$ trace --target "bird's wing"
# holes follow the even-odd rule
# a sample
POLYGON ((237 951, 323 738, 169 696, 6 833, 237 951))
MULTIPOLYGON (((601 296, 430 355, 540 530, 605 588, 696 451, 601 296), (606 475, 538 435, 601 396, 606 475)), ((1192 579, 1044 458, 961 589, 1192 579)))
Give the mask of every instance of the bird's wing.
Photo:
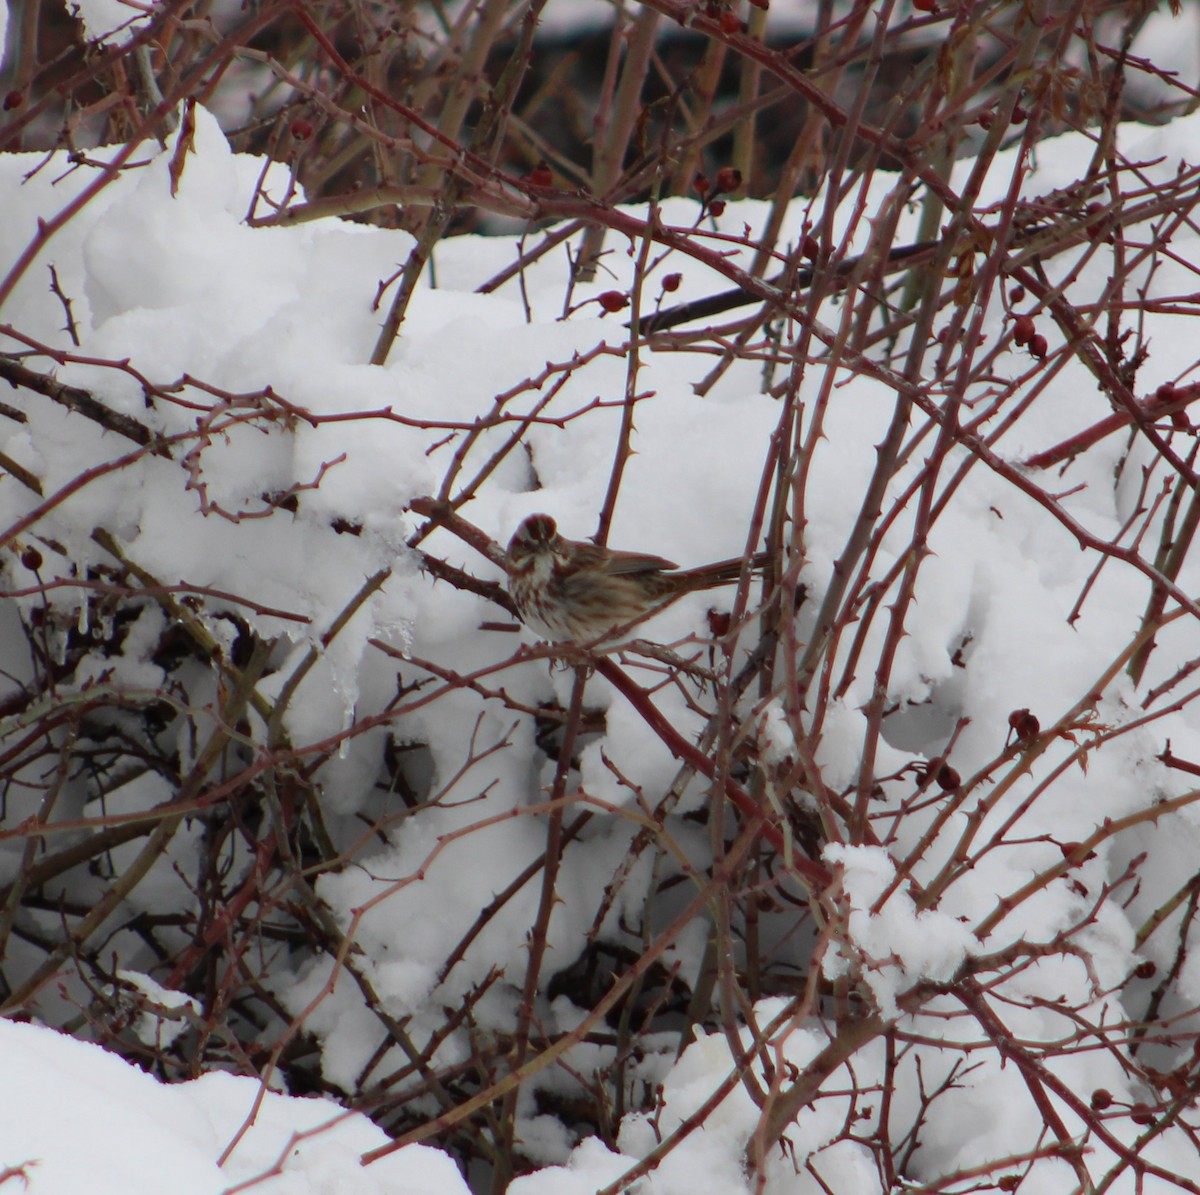
POLYGON ((659 570, 672 570, 679 568, 677 564, 659 556, 621 551, 611 551, 609 559, 605 564, 605 572, 614 575, 631 574, 659 570))

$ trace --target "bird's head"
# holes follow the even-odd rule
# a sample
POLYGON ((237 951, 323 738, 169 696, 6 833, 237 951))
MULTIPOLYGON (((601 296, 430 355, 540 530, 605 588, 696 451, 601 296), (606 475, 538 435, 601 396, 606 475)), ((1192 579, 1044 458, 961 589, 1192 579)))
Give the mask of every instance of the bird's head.
POLYGON ((510 540, 507 551, 509 567, 519 566, 524 562, 541 554, 554 551, 559 540, 556 522, 551 516, 541 513, 537 513, 529 516, 523 521, 510 540))

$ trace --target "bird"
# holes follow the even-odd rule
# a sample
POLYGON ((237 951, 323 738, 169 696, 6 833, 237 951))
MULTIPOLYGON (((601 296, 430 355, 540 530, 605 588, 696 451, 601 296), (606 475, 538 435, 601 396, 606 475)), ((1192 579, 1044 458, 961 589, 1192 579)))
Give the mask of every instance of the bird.
MULTIPOLYGON (((571 540, 561 535, 552 516, 537 512, 524 519, 508 543, 505 561, 508 589, 524 625, 553 642, 599 643, 623 632, 686 593, 737 582, 745 563, 741 557, 683 571, 673 562, 657 555, 611 549, 590 542, 571 540)), ((761 568, 761 560, 755 556, 750 567, 761 568)))

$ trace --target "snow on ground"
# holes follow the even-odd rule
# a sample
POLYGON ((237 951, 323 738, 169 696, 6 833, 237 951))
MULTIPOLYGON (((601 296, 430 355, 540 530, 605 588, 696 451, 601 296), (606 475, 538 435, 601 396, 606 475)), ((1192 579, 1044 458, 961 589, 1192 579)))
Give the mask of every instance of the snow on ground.
MULTIPOLYGON (((220 419, 186 475, 177 462, 147 457, 136 471, 98 474, 37 524, 65 553, 34 570, 8 559, 7 586, 18 588, 106 559, 92 532, 106 527, 148 574, 239 595, 231 607, 301 657, 376 570, 393 568, 391 578, 329 646, 291 701, 287 730, 297 744, 331 735, 394 695, 395 667, 370 651, 372 636, 463 672, 508 658, 515 637, 479 629, 496 611, 419 573, 405 546, 410 498, 437 490, 470 424, 545 365, 625 342, 620 320, 590 307, 562 321, 563 259, 544 259, 494 296, 472 293, 515 254, 511 238, 445 241, 385 369, 365 365, 381 319, 370 300, 409 250, 406 235, 327 221, 286 229, 250 229, 243 220, 263 163, 231 154, 214 120, 198 110, 196 145, 172 197, 169 148, 126 171, 53 236, 0 314, 26 336, 67 350, 63 305, 46 287, 51 262, 80 332, 79 356, 122 361, 161 385, 185 374, 241 395, 268 386, 292 405, 335 420, 262 428, 220 419), (218 513, 260 509, 263 494, 320 478, 295 513, 233 522, 218 513), (357 525, 360 535, 335 532, 332 519, 357 525)), ((328 1103, 267 1094, 254 1126, 222 1169, 217 1160, 255 1104, 257 1083, 219 1075, 168 1088, 111 1057, 33 1026, 0 1024, 4 1077, 0 1164, 21 1168, 31 1194, 228 1190, 284 1161, 284 1173, 250 1187, 264 1192, 408 1191, 450 1195, 465 1189, 449 1159, 416 1147, 362 1171, 356 1156, 384 1139, 375 1128, 328 1103)), ((1093 564, 1063 528, 1002 479, 976 467, 956 505, 938 522, 891 690, 914 708, 889 730, 896 763, 936 754, 959 718, 970 718, 955 751, 962 772, 999 751, 1010 711, 1035 703, 1044 725, 1065 714, 1135 630, 1147 587, 1134 571, 1107 567, 1078 622, 1064 621, 1093 564), (954 657, 969 640, 966 670, 954 657)), ((503 817, 535 800, 545 779, 529 728, 460 691, 407 718, 405 734, 427 745, 446 798, 388 845, 364 842, 359 866, 322 879, 319 891, 364 949, 383 999, 420 1040, 496 966, 521 972, 535 893, 510 901, 449 975, 440 973, 447 949, 546 839, 533 816, 503 817), (462 769, 465 743, 511 745, 462 769)), ((1167 736, 1180 754, 1200 754, 1200 725, 1189 707, 1105 753, 1022 813, 1034 776, 1015 783, 979 834, 1016 817, 1024 845, 987 852, 948 885, 936 912, 916 913, 903 893, 880 922, 868 910, 892 872, 884 853, 833 849, 863 958, 827 958, 827 973, 866 962, 883 1012, 919 977, 943 977, 973 946, 965 930, 1096 826, 1181 789, 1154 758, 1167 736)), ((738 364, 706 399, 695 396, 696 359, 661 353, 642 361, 636 443, 610 540, 692 564, 740 553, 778 414, 752 363, 738 364)), ((512 454, 489 476, 484 468, 507 425, 483 435, 462 462, 461 484, 479 476, 479 496, 463 513, 502 543, 525 514, 548 509, 570 536, 590 535, 611 467, 617 409, 530 428, 531 458, 512 454)), ((1129 844, 1162 853, 1132 907, 1104 904, 1090 929, 1091 971, 1053 952, 1023 973, 1027 1003, 1009 1026, 1027 1040, 1063 1033, 1058 996, 1121 1015, 1116 983, 1133 958, 1132 929, 1171 889, 1200 847, 1194 816, 1174 817, 1169 841, 1129 844)), ((620 1156, 587 1139, 572 1149, 527 1109, 528 1139, 541 1141, 547 1169, 516 1181, 512 1195, 589 1192, 614 1179, 701 1104, 734 1065, 719 1035, 643 1064, 664 1086, 663 1113, 654 1127, 632 1114, 620 1128, 620 1156)), ((838 391, 812 468, 807 580, 820 593, 851 525, 892 404, 881 386, 861 380, 838 391)), ((1028 1122, 995 1114, 1020 1077, 991 1063, 921 1130, 926 1172, 1028 1148, 1028 1122)), ((378 1028, 344 976, 321 1001, 332 966, 312 960, 279 980, 278 998, 321 1039, 327 1078, 351 1086, 379 1043, 378 1028)), ((45 402, 26 425, 0 420, 0 451, 39 477, 46 497, 132 446, 45 402)), ((33 155, 0 159, 0 268, 8 268, 36 231, 98 178, 96 168, 33 155)), ((652 1193, 745 1190, 740 1158, 757 1112, 741 1088, 645 1182, 652 1193)), ((613 815, 569 847, 550 946, 569 955, 628 849, 630 827, 613 815)), ((667 753, 598 679, 591 695, 610 708, 605 744, 584 756, 582 786, 618 804, 631 800, 604 762, 615 758, 628 778, 654 791, 675 772, 667 753)), ((845 1110, 831 1099, 801 1116, 791 1140, 838 1195, 877 1190, 865 1148, 838 1138, 845 1110)), ((54 372, 167 435, 190 433, 205 415, 199 390, 148 408, 136 375, 78 362, 54 372)), ((1012 460, 1108 413, 1093 384, 1075 364, 1002 451, 1012 460)), ((1070 475, 1070 511, 1101 536, 1115 535, 1133 498, 1111 487, 1116 442, 1090 453, 1070 475)), ((849 782, 859 759, 871 676, 865 672, 827 712, 818 757, 833 783, 849 782)), ((1089 899, 1062 882, 990 929, 989 951, 1023 936, 1049 942, 1089 908, 1089 899)), ((361 734, 325 770, 331 817, 350 819, 368 804, 379 738, 361 734)), ((624 393, 627 363, 617 351, 590 356, 542 412, 556 419, 624 393)), ((1197 363, 1193 336, 1162 315, 1140 389, 1189 375, 1197 363)), ((1200 117, 1156 131, 1125 129, 1126 150, 1168 174, 1195 143, 1200 117)), ((1081 137, 1042 147, 1033 192, 1074 175, 1093 147, 1081 137)), ((510 695, 531 702, 569 692, 570 675, 514 666, 502 675, 510 695)), ((1074 1089, 1135 1093, 1109 1054, 1072 1059, 1074 1089)), ((664 643, 699 629, 705 602, 684 600, 654 623, 664 643)), ((777 1025, 781 1050, 799 1065, 821 1049, 821 1027, 777 1025)), ((823 1189, 781 1156, 772 1163, 768 1190, 804 1195, 823 1189)), ((41 500, 7 475, 0 482, 4 526, 37 509, 41 500)), ((485 578, 499 569, 442 532, 427 547, 485 578)), ((1093 894, 1128 861, 1106 847, 1076 873, 1093 894)), ((594 292, 627 285, 634 263, 616 240, 594 292)), ((481 1026, 507 1024, 514 993, 498 986, 474 1010, 481 1026)), ((1021 1192, 1062 1191, 1065 1162, 1039 1159, 1021 1192)), ((1195 1165, 1194 1146, 1167 1130, 1153 1147, 1162 1165, 1195 1165)), ((1131 687, 1114 679, 1100 698, 1106 721, 1130 719, 1131 687)), ((683 268, 685 298, 722 284, 668 256, 649 279, 683 268)), ((132 651, 110 663, 120 681, 154 684, 151 666, 132 651)), ((1196 655, 1194 629, 1164 639, 1154 667, 1196 655)), ((734 233, 765 218, 762 204, 731 204, 720 223, 734 233)), ((898 820, 892 855, 908 851, 929 822, 898 820)), ((116 936, 127 970, 152 969, 135 940, 116 936)), ((699 967, 703 936, 676 945, 685 975, 699 967)), ((882 1074, 883 1060, 867 1051, 855 1061, 858 1084, 882 1074)), ((916 879, 933 882, 942 861, 935 847, 918 861, 916 879)), ((910 516, 902 512, 880 556, 903 549, 910 516)), ((690 724, 682 700, 664 692, 661 703, 685 734, 690 724)), ((663 218, 690 225, 695 205, 672 200, 663 218)), ((954 1035, 955 1022, 916 1018, 916 1031, 954 1035)), ((1195 234, 1181 229, 1172 250, 1196 260, 1195 234)), ((988 189, 1004 194, 1010 157, 999 162, 988 189)), ((523 413, 542 397, 531 385, 509 407, 523 413)), ((1039 777, 1073 750, 1067 741, 1048 752, 1039 777)), ((451 1035, 435 1057, 448 1064, 465 1045, 451 1035)), ((767 1000, 754 1013, 767 1026, 780 1010, 767 1000)), ((273 166, 266 184, 282 192, 287 172, 273 166)), ((937 1051, 929 1052, 924 1081, 936 1081, 937 1051)), ((163 794, 129 792, 145 808, 163 794)), ((1182 587, 1200 591, 1194 565, 1182 587)))
POLYGON ((364 1169, 360 1154, 388 1143, 385 1134, 362 1115, 348 1112, 330 1100, 292 1098, 268 1091, 254 1080, 215 1072, 183 1084, 164 1084, 101 1048, 37 1026, 0 1020, 0 1054, 5 1078, 0 1087, 0 1185, 38 1195, 163 1195, 220 1195, 245 1190, 265 1195, 324 1195, 353 1191, 363 1195, 468 1195, 455 1166, 442 1152, 420 1145, 409 1146, 364 1169))

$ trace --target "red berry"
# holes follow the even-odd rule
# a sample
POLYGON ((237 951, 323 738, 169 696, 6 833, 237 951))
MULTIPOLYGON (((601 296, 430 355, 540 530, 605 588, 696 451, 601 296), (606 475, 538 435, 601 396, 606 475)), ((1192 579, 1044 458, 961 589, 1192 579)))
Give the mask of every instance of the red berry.
POLYGON ((716 177, 716 188, 718 192, 730 193, 739 189, 743 180, 740 170, 727 166, 719 168, 716 177))
POLYGON ((695 191, 702 196, 706 194, 709 190, 711 185, 709 179, 702 173, 697 173, 693 179, 692 186, 695 191))
POLYGON ((915 10, 921 12, 935 13, 939 11, 936 0, 912 0, 912 5, 915 10))
POLYGON ((43 562, 43 558, 40 552, 34 546, 27 546, 21 554, 21 561, 24 567, 30 571, 35 571, 39 569, 43 562))
POLYGON ((614 313, 622 310, 629 305, 629 299, 627 295, 618 291, 606 291, 598 296, 598 301, 605 311, 614 313))
POLYGON ((1028 343, 1029 353, 1038 360, 1042 360, 1045 358, 1048 348, 1046 337, 1040 334, 1035 334, 1030 339, 1028 343))
POLYGON ((298 118, 291 123, 290 129, 291 135, 294 140, 303 142, 311 138, 314 134, 315 130, 313 125, 309 120, 302 118, 298 118))
POLYGON ((1040 724, 1036 716, 1027 708, 1021 708, 1010 713, 1008 721, 1010 728, 1021 742, 1028 743, 1036 739, 1040 731, 1040 724))
POLYGON ((1033 318, 1026 314, 1015 316, 1013 323, 1013 337, 1016 344, 1022 346, 1030 342, 1036 331, 1033 318))
POLYGON ((739 33, 742 29, 742 22, 734 13, 727 11, 721 13, 719 22, 722 32, 728 35, 739 33))
POLYGON ((10 91, 5 95, 3 103, 3 110, 8 111, 20 107, 25 101, 25 96, 22 91, 14 89, 10 91))
POLYGON ((820 245, 816 238, 809 233, 805 233, 802 240, 801 247, 801 256, 806 259, 814 262, 818 259, 820 251, 820 245))
POLYGON ((719 199, 712 201, 709 205, 709 210, 711 214, 718 217, 723 214, 726 207, 726 201, 719 199))
POLYGON ((714 609, 708 609, 707 618, 711 635, 715 638, 721 638, 728 634, 731 624, 731 614, 727 612, 719 612, 714 609))
POLYGON ((673 273, 664 277, 662 281, 662 288, 664 292, 672 292, 677 291, 681 283, 682 277, 681 273, 673 273))
POLYGON ((553 175, 548 165, 544 162, 540 162, 533 170, 528 173, 527 180, 530 185, 538 187, 549 187, 553 185, 553 175))

